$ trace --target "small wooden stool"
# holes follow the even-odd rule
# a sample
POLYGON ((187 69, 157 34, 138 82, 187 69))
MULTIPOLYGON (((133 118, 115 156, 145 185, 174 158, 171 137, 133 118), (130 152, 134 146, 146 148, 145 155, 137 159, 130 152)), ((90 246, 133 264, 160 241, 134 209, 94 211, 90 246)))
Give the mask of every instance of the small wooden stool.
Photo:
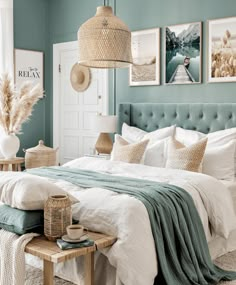
POLYGON ((72 249, 62 250, 57 246, 56 242, 51 241, 47 240, 44 236, 40 236, 33 239, 27 244, 25 248, 25 252, 38 257, 43 260, 44 285, 54 285, 54 263, 59 263, 80 256, 84 256, 85 260, 84 259, 85 264, 84 268, 85 272, 85 285, 94 285, 94 253, 95 251, 112 245, 116 240, 116 238, 112 236, 108 236, 104 234, 97 233, 91 232, 87 232, 90 239, 94 240, 94 245, 89 247, 78 248, 72 249))
POLYGON ((25 162, 25 159, 22 157, 15 157, 17 158, 7 159, 0 159, 0 171, 21 171, 21 164, 25 162))

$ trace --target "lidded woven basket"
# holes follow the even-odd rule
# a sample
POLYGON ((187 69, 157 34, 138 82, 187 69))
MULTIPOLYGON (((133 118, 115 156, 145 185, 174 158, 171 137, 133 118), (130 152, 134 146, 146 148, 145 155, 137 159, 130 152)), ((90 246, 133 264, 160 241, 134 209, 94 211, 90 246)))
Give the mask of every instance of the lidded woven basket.
POLYGON ((54 241, 58 238, 59 238, 65 234, 66 234, 66 227, 72 224, 72 218, 71 201, 68 196, 69 195, 54 195, 49 197, 47 201, 45 202, 44 211, 44 234, 49 240, 54 241))
POLYGON ((55 149, 51 148, 44 145, 44 141, 42 140, 40 140, 38 145, 35 147, 30 148, 26 150, 24 150, 26 154, 25 155, 25 168, 27 169, 39 167, 44 166, 55 166, 56 164, 56 153, 58 149, 59 148, 55 149))

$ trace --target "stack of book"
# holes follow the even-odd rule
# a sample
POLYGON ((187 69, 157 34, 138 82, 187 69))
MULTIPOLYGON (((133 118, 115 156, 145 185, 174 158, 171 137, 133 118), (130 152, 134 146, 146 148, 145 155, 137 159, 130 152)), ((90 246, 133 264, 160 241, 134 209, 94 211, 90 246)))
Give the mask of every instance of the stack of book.
POLYGON ((94 241, 90 239, 87 239, 81 242, 67 242, 62 239, 57 239, 57 244, 62 250, 78 248, 87 247, 94 245, 94 241))

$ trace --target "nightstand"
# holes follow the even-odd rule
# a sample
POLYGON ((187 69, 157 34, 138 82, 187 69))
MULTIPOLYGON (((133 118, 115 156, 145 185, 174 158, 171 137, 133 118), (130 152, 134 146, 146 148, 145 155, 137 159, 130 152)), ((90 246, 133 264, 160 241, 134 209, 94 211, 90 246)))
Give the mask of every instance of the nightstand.
POLYGON ((25 162, 25 159, 22 157, 15 157, 17 158, 6 159, 2 158, 1 160, 0 158, 0 171, 21 171, 21 164, 25 162))
POLYGON ((110 160, 110 156, 111 158, 110 154, 86 154, 83 156, 88 157, 92 157, 101 159, 106 160, 110 160))

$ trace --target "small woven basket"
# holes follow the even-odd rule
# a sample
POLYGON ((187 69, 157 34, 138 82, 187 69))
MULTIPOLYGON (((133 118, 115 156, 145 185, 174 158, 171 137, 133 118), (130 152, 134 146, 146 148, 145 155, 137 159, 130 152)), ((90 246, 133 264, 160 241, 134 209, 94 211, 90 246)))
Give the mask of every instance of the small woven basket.
POLYGON ((42 140, 40 140, 38 145, 35 147, 34 147, 24 150, 25 154, 25 168, 27 169, 39 167, 44 166, 55 166, 56 164, 56 155, 58 148, 56 149, 51 148, 44 145, 44 141, 42 140))
POLYGON ((66 228, 67 226, 72 224, 72 220, 71 201, 67 195, 53 195, 55 196, 50 196, 46 202, 45 201, 44 212, 44 234, 47 238, 49 240, 54 241, 58 238, 59 238, 66 233, 66 228))

